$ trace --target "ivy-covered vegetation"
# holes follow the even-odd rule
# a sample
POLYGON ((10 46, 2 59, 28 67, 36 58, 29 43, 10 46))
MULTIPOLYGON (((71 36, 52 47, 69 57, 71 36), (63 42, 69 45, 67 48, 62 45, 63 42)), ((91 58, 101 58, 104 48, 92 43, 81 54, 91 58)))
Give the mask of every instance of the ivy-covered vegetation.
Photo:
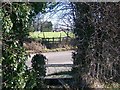
POLYGON ((44 78, 46 74, 46 70, 44 64, 45 66, 45 61, 46 57, 41 54, 36 54, 32 59, 32 64, 34 75, 36 77, 34 77, 36 84, 35 88, 33 89, 37 89, 36 90, 45 88, 44 79, 44 78))
POLYGON ((46 3, 12 3, 9 3, 5 2, 7 3, 2 3, 2 10, 1 14, 2 18, 2 53, 2 73, 3 77, 2 82, 2 87, 3 89, 7 88, 16 90, 20 90, 25 88, 29 77, 30 76, 32 75, 27 71, 27 67, 25 64, 25 63, 27 59, 27 55, 25 50, 23 47, 23 43, 24 39, 28 36, 29 32, 29 24, 33 16, 37 14, 40 11, 44 10, 45 6, 46 3), (40 4, 40 6, 39 7, 36 7, 37 4, 37 6, 40 4))
POLYGON ((73 7, 75 12, 75 15, 74 19, 75 23, 74 33, 75 33, 77 37, 76 38, 78 41, 77 45, 78 49, 76 51, 73 55, 75 68, 73 68, 74 76, 76 83, 75 81, 75 86, 78 88, 84 88, 88 87, 95 88, 120 88, 120 46, 119 48, 120 44, 120 27, 119 23, 120 17, 119 12, 120 14, 120 3, 73 3, 73 7))
POLYGON ((44 83, 44 78, 46 74, 46 70, 44 65, 45 65, 46 62, 45 61, 46 57, 41 54, 37 54, 35 55, 34 55, 31 61, 32 63, 32 68, 28 70, 27 69, 27 73, 26 71, 27 75, 29 75, 26 85, 24 89, 27 90, 38 90, 41 89, 39 90, 43 89, 42 90, 46 88, 45 81, 44 83))

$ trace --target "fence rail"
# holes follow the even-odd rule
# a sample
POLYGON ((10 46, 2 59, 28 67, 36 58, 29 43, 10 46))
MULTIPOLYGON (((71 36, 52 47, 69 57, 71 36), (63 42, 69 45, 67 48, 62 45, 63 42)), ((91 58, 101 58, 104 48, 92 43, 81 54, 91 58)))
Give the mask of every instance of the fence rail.
POLYGON ((46 64, 45 67, 73 67, 73 64, 46 64))
POLYGON ((71 70, 73 66, 73 64, 47 64, 43 66, 46 68, 46 75, 52 74, 55 73, 63 72, 67 71, 71 71, 71 70))
POLYGON ((71 39, 68 37, 54 37, 52 38, 42 38, 42 42, 46 42, 53 43, 62 42, 62 40, 66 40, 67 41, 71 39))
POLYGON ((53 43, 61 42, 62 40, 62 38, 61 37, 53 38, 55 37, 51 38, 42 38, 42 42, 46 42, 53 43))

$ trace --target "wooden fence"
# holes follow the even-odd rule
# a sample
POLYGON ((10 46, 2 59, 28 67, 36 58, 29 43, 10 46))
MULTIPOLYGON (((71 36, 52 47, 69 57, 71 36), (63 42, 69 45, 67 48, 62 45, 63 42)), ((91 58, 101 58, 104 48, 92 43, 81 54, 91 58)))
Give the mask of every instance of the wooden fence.
POLYGON ((105 78, 103 79, 109 80, 113 79, 118 76, 119 77, 120 77, 119 73, 120 72, 116 70, 116 69, 118 65, 113 65, 115 66, 111 65, 111 67, 109 63, 109 65, 105 64, 107 65, 102 65, 99 63, 95 63, 88 68, 90 68, 89 71, 92 77, 101 78, 105 78))
POLYGON ((53 43, 57 43, 61 42, 63 38, 61 37, 54 37, 52 38, 42 38, 42 42, 46 42, 53 43))
POLYGON ((73 67, 73 64, 46 64, 45 67, 73 67))
POLYGON ((48 48, 55 48, 60 46, 58 45, 62 45, 63 46, 67 44, 71 44, 70 43, 72 39, 68 37, 55 37, 51 38, 42 38, 40 42, 48 48))

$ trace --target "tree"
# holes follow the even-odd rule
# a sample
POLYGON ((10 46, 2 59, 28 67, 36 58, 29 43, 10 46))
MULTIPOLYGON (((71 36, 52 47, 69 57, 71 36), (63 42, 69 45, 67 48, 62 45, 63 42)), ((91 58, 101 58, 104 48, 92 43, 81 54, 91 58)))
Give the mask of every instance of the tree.
POLYGON ((43 31, 44 32, 48 32, 52 31, 52 24, 53 23, 49 22, 46 21, 43 26, 42 32, 43 31))
POLYGON ((41 21, 41 19, 37 20, 39 21, 34 22, 34 25, 35 31, 48 32, 52 31, 52 23, 49 21, 41 21))

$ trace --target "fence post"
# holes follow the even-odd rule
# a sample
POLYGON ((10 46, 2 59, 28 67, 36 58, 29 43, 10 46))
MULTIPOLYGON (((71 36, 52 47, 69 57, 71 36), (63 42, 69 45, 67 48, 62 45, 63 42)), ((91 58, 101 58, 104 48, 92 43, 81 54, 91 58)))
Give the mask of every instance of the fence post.
POLYGON ((61 32, 60 35, 60 44, 62 40, 61 39, 61 32))
POLYGON ((53 44, 54 42, 54 36, 53 38, 53 44))
POLYGON ((50 42, 50 38, 48 38, 48 42, 50 42))
POLYGON ((43 36, 45 39, 45 33, 43 31, 43 36))

